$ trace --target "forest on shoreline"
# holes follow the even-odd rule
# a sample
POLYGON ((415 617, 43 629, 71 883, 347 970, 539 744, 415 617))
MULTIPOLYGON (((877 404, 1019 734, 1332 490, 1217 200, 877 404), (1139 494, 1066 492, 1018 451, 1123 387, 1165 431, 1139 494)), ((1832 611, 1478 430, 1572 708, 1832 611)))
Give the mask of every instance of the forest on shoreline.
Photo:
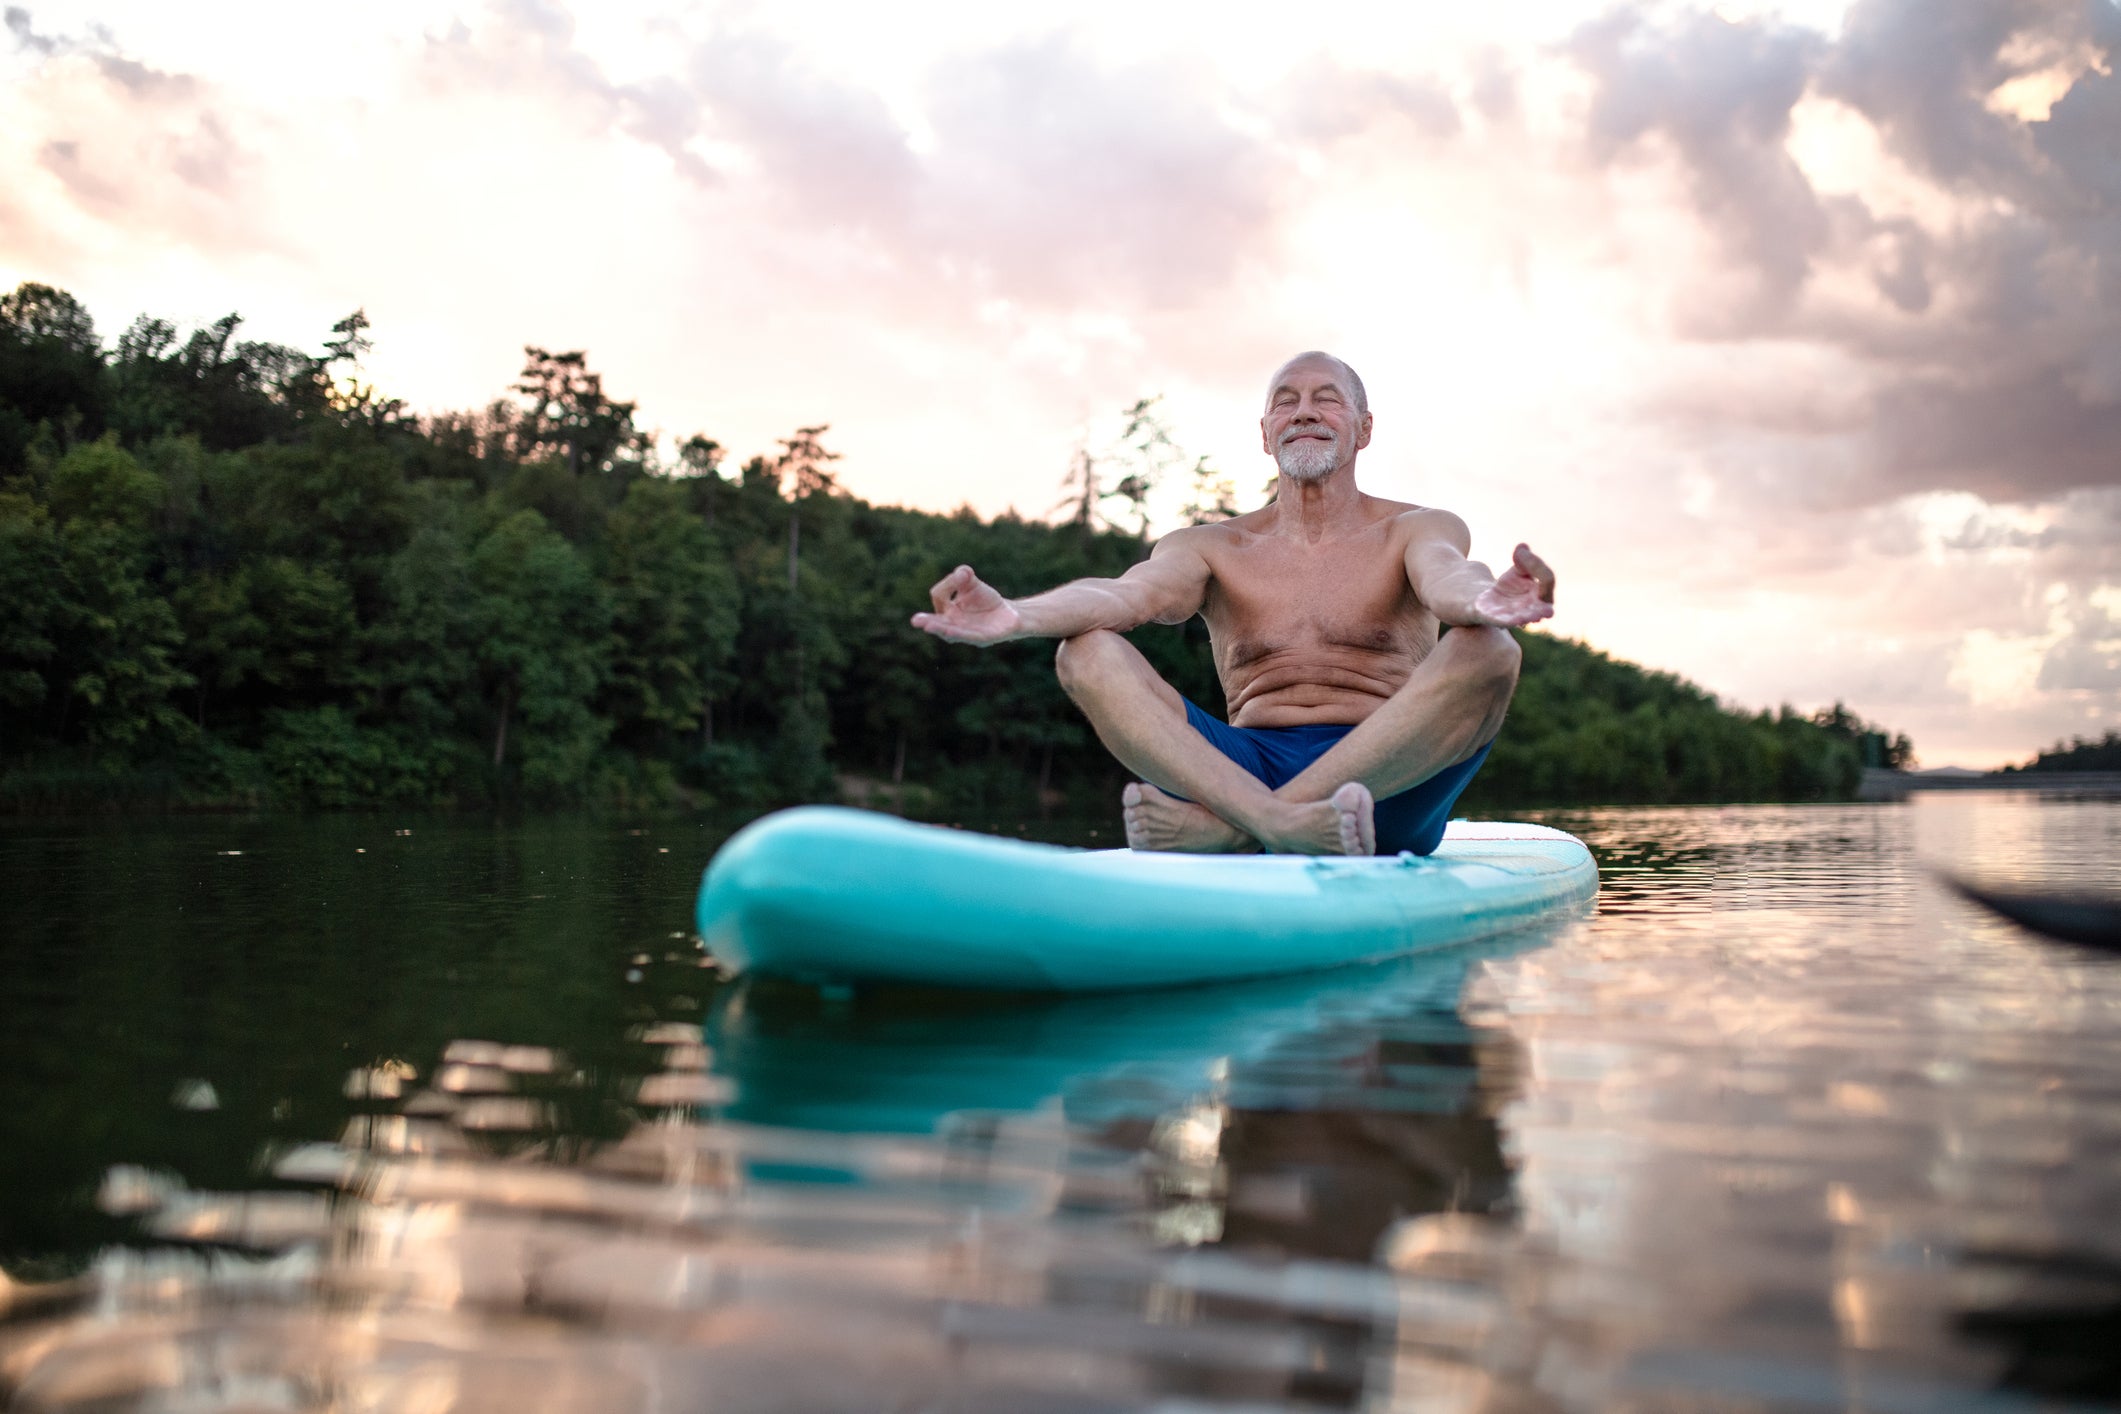
MULTIPOLYGON (((513 394, 474 412, 417 415, 357 379, 368 321, 349 315, 317 354, 240 338, 237 315, 187 333, 143 315, 107 348, 78 300, 28 283, 0 299, 0 799, 0 809, 768 805, 862 793, 916 812, 1108 810, 1123 779, 1057 687, 1048 644, 953 650, 906 624, 942 572, 969 562, 1006 594, 1122 571, 1148 551, 1143 503, 1157 479, 1190 474, 1196 521, 1230 513, 1229 483, 1181 456, 1145 399, 1113 448, 1080 455, 1068 478, 1069 510, 1053 522, 873 506, 839 486, 825 424, 793 430, 777 451, 728 468, 723 447, 696 434, 667 463, 580 353, 531 349, 513 394)), ((1864 766, 1905 766, 1911 745, 1842 709, 1736 712, 1696 685, 1533 631, 1508 725, 1466 800, 1468 806, 1850 799, 1864 766)), ((1223 704, 1199 620, 1131 635, 1166 678, 1211 711, 1223 704)))
POLYGON ((2121 731, 2110 730, 2099 738, 2076 737, 2066 743, 2060 742, 2038 753, 2034 759, 2022 765, 2013 765, 2003 768, 2006 773, 2063 774, 2077 772, 2121 772, 2121 731))

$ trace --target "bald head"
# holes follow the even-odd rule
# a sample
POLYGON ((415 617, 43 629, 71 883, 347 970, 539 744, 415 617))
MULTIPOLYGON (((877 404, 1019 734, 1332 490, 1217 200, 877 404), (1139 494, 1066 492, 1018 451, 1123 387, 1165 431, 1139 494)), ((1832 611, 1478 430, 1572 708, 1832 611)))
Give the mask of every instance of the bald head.
POLYGON ((1343 470, 1352 472, 1356 454, 1369 445, 1371 428, 1366 391, 1359 377, 1345 361, 1323 351, 1310 351, 1291 358, 1277 370, 1270 384, 1261 426, 1263 451, 1274 457, 1283 476, 1301 483, 1314 483, 1343 470))
POLYGON ((1314 364, 1324 365, 1333 370, 1334 378, 1359 418, 1367 416, 1369 412, 1366 389, 1360 377, 1349 363, 1325 351, 1312 350, 1295 355, 1278 368, 1270 380, 1267 400, 1271 405, 1276 391, 1283 386, 1288 374, 1300 366, 1314 364))

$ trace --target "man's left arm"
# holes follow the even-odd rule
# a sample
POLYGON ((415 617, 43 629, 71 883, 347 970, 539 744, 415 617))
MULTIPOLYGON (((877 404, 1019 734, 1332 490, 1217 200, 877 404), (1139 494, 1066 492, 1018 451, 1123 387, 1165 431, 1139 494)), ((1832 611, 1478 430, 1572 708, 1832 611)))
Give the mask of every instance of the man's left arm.
POLYGON ((1483 564, 1466 558, 1471 538, 1462 520, 1446 511, 1420 511, 1405 554, 1406 573, 1417 596, 1446 625, 1483 626, 1514 628, 1552 616, 1555 578, 1553 571, 1523 543, 1516 547, 1511 565, 1498 577, 1483 564))

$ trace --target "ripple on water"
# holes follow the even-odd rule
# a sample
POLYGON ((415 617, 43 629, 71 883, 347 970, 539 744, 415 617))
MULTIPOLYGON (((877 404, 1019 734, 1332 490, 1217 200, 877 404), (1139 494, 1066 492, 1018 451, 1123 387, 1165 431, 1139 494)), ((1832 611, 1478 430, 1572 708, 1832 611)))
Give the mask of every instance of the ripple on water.
POLYGON ((2121 1400, 2121 966, 2033 941, 1938 888, 1939 867, 2052 888, 2112 868, 2121 805, 1988 797, 1889 806, 1600 811, 1553 818, 1599 849, 1605 880, 1594 921, 1464 954, 1231 991, 1069 1003, 823 997, 784 988, 723 989, 708 1021, 648 1019, 630 1033, 636 1069, 616 1076, 547 1046, 472 1039, 346 1073, 336 1139, 271 1149, 270 1184, 197 1192, 167 1171, 114 1167, 99 1202, 136 1228, 75 1277, 5 1287, 0 1377, 10 1407, 37 1409, 1256 1409, 2018 1409, 2121 1400))

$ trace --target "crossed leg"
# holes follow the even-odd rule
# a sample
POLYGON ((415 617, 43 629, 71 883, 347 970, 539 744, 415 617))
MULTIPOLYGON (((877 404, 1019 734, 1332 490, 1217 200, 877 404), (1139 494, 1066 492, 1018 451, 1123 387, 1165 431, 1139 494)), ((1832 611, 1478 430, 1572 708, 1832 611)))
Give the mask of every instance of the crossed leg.
MULTIPOLYGON (((1062 642, 1056 661, 1061 683, 1089 719, 1106 748, 1165 801, 1173 791, 1198 803, 1214 822, 1230 822, 1242 831, 1243 847, 1306 854, 1370 854, 1375 848, 1372 793, 1358 782, 1343 782, 1302 800, 1280 797, 1220 752, 1186 722, 1183 697, 1159 677, 1137 650, 1116 632, 1096 630, 1062 642)), ((1181 842, 1139 843, 1130 823, 1129 842, 1140 847, 1199 850, 1230 849, 1239 846, 1181 842)))
POLYGON ((1400 690, 1299 775, 1273 792, 1225 756, 1186 723, 1183 700, 1121 636, 1101 629, 1062 643, 1057 663, 1063 686, 1087 716, 1106 747, 1143 782, 1127 787, 1124 798, 1129 844, 1136 848, 1215 852, 1269 848, 1286 853, 1372 853, 1376 847, 1370 812, 1372 799, 1398 793, 1471 756, 1498 732, 1514 686, 1521 652, 1507 631, 1462 627, 1446 634, 1400 690), (1335 807, 1337 822, 1317 813, 1320 805, 1335 807))

